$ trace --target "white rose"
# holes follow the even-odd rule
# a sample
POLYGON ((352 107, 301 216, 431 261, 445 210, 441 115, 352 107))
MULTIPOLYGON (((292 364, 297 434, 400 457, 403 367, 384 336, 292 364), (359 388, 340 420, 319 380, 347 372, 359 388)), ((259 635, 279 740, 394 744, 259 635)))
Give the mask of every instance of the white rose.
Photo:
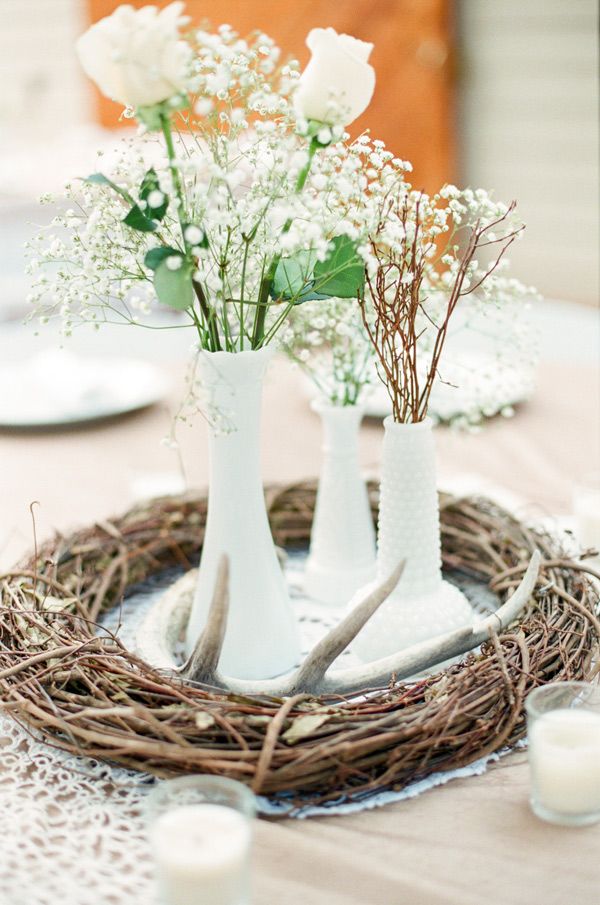
POLYGON ((315 28, 309 33, 306 42, 312 53, 311 59, 300 77, 295 97, 296 113, 307 120, 317 120, 325 123, 347 125, 356 119, 369 105, 375 86, 375 71, 368 61, 373 45, 345 34, 339 34, 332 28, 315 28))
POLYGON ((192 51, 188 44, 180 39, 179 28, 189 20, 181 15, 184 2, 175 2, 160 11, 152 5, 137 10, 128 4, 118 7, 113 14, 92 25, 77 41, 76 48, 83 69, 105 95, 125 105, 135 108, 157 104, 184 91, 188 77, 192 51))

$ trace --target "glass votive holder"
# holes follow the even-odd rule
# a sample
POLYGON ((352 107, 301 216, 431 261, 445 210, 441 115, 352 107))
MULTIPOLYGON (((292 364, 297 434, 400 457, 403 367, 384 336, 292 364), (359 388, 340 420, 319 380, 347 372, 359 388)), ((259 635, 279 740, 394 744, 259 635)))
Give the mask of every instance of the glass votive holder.
POLYGON ((154 858, 161 905, 250 905, 250 863, 252 824, 256 811, 255 796, 245 785, 230 779, 206 775, 192 775, 159 782, 149 795, 147 802, 149 837, 154 858))
POLYGON ((529 694, 526 703, 531 784, 531 805, 535 814, 545 821, 566 826, 585 826, 600 821, 600 690, 598 686, 583 682, 555 682, 539 688, 529 694))
MULTIPOLYGON (((573 508, 575 520, 576 539, 583 548, 593 548, 600 554, 600 470, 584 475, 576 485, 573 492, 573 508)), ((600 555, 590 560, 591 563, 600 563, 600 555)))

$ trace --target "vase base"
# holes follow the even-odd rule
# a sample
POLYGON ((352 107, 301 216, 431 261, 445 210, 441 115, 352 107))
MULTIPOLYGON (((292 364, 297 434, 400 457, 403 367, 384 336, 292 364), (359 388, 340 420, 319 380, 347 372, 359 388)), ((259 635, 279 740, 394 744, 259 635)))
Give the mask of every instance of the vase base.
POLYGON ((335 607, 345 607, 351 599, 361 587, 372 582, 375 577, 375 564, 358 568, 328 568, 322 566, 308 558, 303 585, 304 593, 310 598, 318 602, 335 607))
MULTIPOLYGON (((400 586, 371 618, 358 635, 352 646, 353 653, 365 662, 387 656, 441 634, 452 631, 473 623, 475 614, 467 598, 457 587, 443 579, 436 590, 428 594, 409 598, 400 586)), ((370 589, 364 588, 359 593, 361 597, 370 589)), ((358 593, 351 605, 358 601, 358 593)))

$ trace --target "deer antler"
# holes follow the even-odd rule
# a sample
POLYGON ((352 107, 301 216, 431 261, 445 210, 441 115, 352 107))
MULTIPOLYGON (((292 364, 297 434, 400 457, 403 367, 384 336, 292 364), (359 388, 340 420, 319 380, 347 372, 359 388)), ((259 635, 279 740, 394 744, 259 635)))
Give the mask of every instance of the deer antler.
POLYGON ((333 627, 314 647, 303 663, 293 675, 292 694, 302 691, 311 691, 318 688, 325 676, 328 668, 349 645, 366 623, 393 591, 401 578, 406 562, 402 561, 385 581, 372 592, 349 613, 338 625, 333 627))
POLYGON ((150 614, 138 638, 140 653, 156 666, 169 669, 192 681, 197 681, 236 693, 283 697, 297 692, 346 694, 387 684, 392 676, 403 679, 474 648, 489 638, 491 631, 506 628, 526 606, 537 581, 541 558, 539 551, 535 551, 519 585, 509 599, 497 611, 474 624, 430 639, 386 657, 363 665, 327 672, 329 667, 393 590, 400 579, 403 563, 344 619, 323 638, 300 667, 290 673, 274 678, 254 681, 237 679, 221 675, 216 667, 221 646, 216 647, 215 640, 219 638, 222 644, 227 592, 225 565, 221 564, 206 628, 191 658, 183 668, 176 668, 172 652, 165 647, 175 636, 180 637, 188 618, 196 575, 190 572, 165 594, 158 608, 150 614), (208 648, 210 652, 210 669, 202 660, 208 648))
POLYGON ((227 556, 223 555, 220 560, 218 566, 214 594, 206 626, 192 654, 181 670, 181 674, 192 680, 200 683, 209 684, 216 673, 225 636, 229 605, 228 581, 229 577, 229 561, 227 556))

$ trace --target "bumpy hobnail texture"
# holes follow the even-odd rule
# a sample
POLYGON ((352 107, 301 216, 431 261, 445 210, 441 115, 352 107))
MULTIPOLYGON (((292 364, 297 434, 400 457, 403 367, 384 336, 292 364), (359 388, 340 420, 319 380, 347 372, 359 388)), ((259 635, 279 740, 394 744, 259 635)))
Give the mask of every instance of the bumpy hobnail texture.
POLYGON ((318 401, 312 406, 321 416, 323 428, 323 461, 316 501, 304 587, 307 594, 318 601, 335 605, 345 604, 359 587, 373 579, 375 574, 375 534, 366 485, 360 473, 358 453, 358 437, 363 411, 359 406, 335 406, 318 401))
POLYGON ((397 424, 389 417, 385 422, 378 538, 377 579, 382 580, 390 574, 401 559, 406 561, 404 573, 396 590, 369 621, 353 645, 355 652, 366 661, 384 656, 433 636, 462 626, 472 621, 473 612, 467 600, 459 590, 442 579, 439 510, 436 483, 435 450, 431 421, 414 424, 397 424))

